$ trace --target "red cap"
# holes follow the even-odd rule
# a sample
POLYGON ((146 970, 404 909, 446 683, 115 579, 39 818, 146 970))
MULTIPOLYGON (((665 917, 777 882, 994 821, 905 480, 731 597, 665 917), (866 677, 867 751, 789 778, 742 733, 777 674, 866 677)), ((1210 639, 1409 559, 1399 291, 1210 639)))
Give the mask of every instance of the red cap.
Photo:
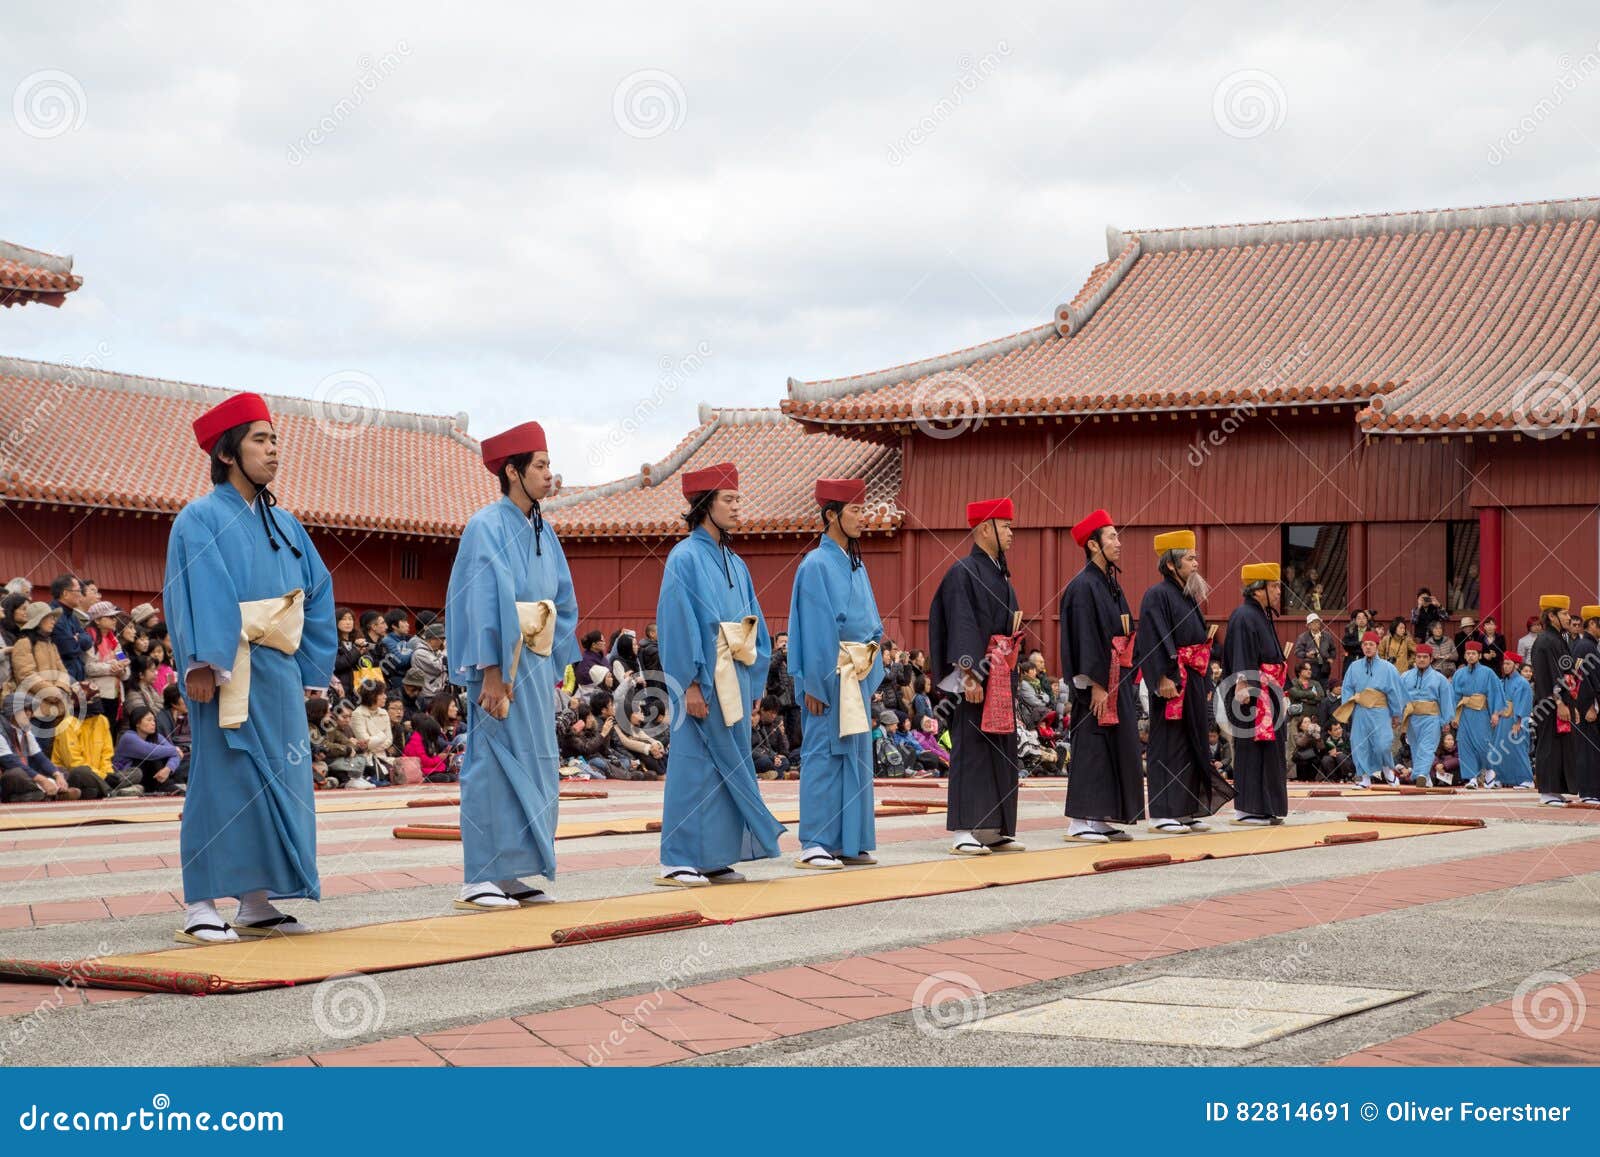
POLYGON ((193 429, 198 443, 203 452, 209 454, 222 435, 234 427, 257 421, 272 421, 266 402, 260 395, 253 393, 241 393, 232 396, 208 410, 193 422, 193 429))
POLYGON ((507 460, 520 454, 537 453, 548 449, 544 430, 538 422, 527 422, 484 440, 481 445, 482 458, 487 469, 495 474, 507 460))
POLYGON ((725 462, 699 470, 683 473, 682 478, 682 488, 684 496, 690 496, 709 491, 722 490, 737 490, 739 485, 737 468, 732 462, 725 462))
POLYGON ((865 503, 867 487, 864 479, 818 479, 815 484, 815 498, 818 503, 838 502, 847 503, 865 503))
POLYGON ((1482 649, 1482 643, 1476 640, 1469 640, 1464 643, 1463 648, 1464 653, 1478 652, 1481 653, 1482 649))
POLYGON ((1362 636, 1362 643, 1371 642, 1376 643, 1381 642, 1381 636, 1379 632, 1375 630, 1368 630, 1362 636))
POLYGON ((1415 654, 1420 655, 1425 655, 1432 657, 1434 653, 1433 647, 1429 644, 1420 644, 1415 647, 1415 654))
POLYGON ((979 523, 991 519, 1014 520, 1014 505, 1012 499, 1008 497, 973 502, 968 504, 966 510, 969 528, 976 527, 979 523))
POLYGON ((1523 659, 1521 655, 1513 651, 1505 651, 1502 656, 1503 660, 1509 660, 1518 665, 1522 665, 1523 659))
POLYGON ((1072 535, 1078 546, 1083 547, 1094 532, 1104 527, 1112 525, 1113 521, 1107 511, 1101 509, 1095 511, 1072 528, 1072 535))

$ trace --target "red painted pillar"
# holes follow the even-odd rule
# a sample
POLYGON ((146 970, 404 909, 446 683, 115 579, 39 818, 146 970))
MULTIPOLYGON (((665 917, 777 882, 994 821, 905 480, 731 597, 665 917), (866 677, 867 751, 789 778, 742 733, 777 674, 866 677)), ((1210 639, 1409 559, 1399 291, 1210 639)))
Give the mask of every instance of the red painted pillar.
POLYGON ((1478 509, 1479 533, 1479 605, 1477 609, 1480 617, 1492 615, 1498 619, 1501 613, 1503 594, 1502 562, 1503 554, 1502 510, 1497 507, 1483 507, 1478 509))

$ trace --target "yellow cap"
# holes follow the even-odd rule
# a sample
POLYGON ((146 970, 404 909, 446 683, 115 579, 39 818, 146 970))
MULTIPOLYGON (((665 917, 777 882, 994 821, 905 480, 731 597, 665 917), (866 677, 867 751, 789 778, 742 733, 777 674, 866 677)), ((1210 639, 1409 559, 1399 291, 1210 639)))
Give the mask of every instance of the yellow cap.
POLYGON ((1241 566, 1241 582, 1248 583, 1262 581, 1271 582, 1280 581, 1280 565, 1276 563, 1252 563, 1241 566))
POLYGON ((1541 595, 1539 602, 1540 611, 1557 609, 1564 610, 1570 609, 1570 597, 1566 595, 1541 595))
POLYGON ((1600 604, 1595 605, 1587 605, 1581 608, 1580 617, 1585 621, 1596 618, 1600 618, 1600 604))
POLYGON ((1154 537, 1154 548, 1158 555, 1173 550, 1194 551, 1196 544, 1196 536, 1192 530, 1177 530, 1159 534, 1154 537))

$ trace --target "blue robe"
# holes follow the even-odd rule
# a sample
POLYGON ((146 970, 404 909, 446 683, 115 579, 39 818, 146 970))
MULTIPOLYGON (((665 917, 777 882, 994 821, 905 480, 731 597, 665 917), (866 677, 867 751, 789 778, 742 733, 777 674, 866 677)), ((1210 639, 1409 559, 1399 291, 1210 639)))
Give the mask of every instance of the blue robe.
POLYGON ((1361 782, 1369 782, 1374 775, 1394 766, 1393 753, 1394 732, 1392 722, 1402 716, 1405 698, 1397 670, 1391 661, 1375 657, 1369 660, 1364 656, 1349 660, 1342 677, 1342 702, 1349 702, 1361 689, 1376 689, 1386 696, 1388 706, 1367 708, 1357 705, 1354 709, 1350 736, 1352 757, 1361 782))
POLYGON ((744 861, 778 856, 778 838, 786 829, 771 815, 759 793, 751 751, 751 706, 764 692, 771 654, 770 636, 747 567, 733 550, 723 550, 702 525, 672 549, 666 562, 656 614, 661 667, 671 696, 670 769, 664 793, 661 863, 667 866, 714 870, 744 861), (714 681, 719 623, 738 621, 751 614, 758 618, 757 653, 753 664, 734 663, 744 702, 742 717, 730 726, 724 722, 714 681), (683 703, 684 692, 697 682, 710 713, 702 721, 689 715, 683 703))
MULTIPOLYGON (((850 857, 875 848, 872 739, 869 731, 841 739, 838 656, 840 642, 877 642, 884 631, 865 565, 853 570, 847 553, 827 537, 805 556, 796 572, 789 615, 789 666, 798 694, 811 696, 829 706, 824 716, 807 715, 802 735, 799 838, 803 848, 815 846, 850 857)), ((870 723, 872 697, 883 680, 882 658, 876 655, 870 672, 859 682, 863 709, 870 723)))
POLYGON ((1430 665, 1427 671, 1413 667, 1400 677, 1403 698, 1407 703, 1419 701, 1437 703, 1438 715, 1411 714, 1407 720, 1407 743, 1411 750, 1413 775, 1432 777, 1444 723, 1454 712, 1455 700, 1450 681, 1430 665))
POLYGON ((1519 786, 1533 783, 1533 774, 1529 751, 1530 720, 1533 704, 1533 687, 1518 669, 1501 679, 1501 690, 1498 697, 1490 697, 1491 710, 1503 713, 1495 727, 1486 764, 1495 771, 1496 782, 1505 786, 1519 786), (1521 722, 1517 735, 1512 734, 1514 724, 1521 722), (1510 703, 1510 714, 1503 714, 1510 703))
POLYGON ((240 603, 281 596, 297 588, 305 591, 303 631, 299 648, 291 655, 263 645, 252 647, 248 718, 237 730, 220 728, 218 696, 208 703, 188 702, 193 748, 180 834, 184 896, 189 903, 265 890, 277 898, 320 898, 312 777, 304 690, 328 688, 337 645, 330 575, 299 521, 279 507, 271 510, 282 543, 274 551, 258 514, 228 482, 186 505, 175 520, 170 534, 163 589, 163 606, 180 680, 202 663, 232 675, 241 627, 240 603))
POLYGON ((555 878, 554 839, 558 816, 559 774, 554 688, 581 653, 575 636, 578 611, 568 564, 553 529, 546 523, 536 541, 533 521, 507 496, 475 513, 465 527, 450 577, 446 603, 446 653, 468 695, 467 739, 462 761, 460 818, 466 883, 491 882, 536 875, 555 878), (557 616, 551 655, 543 658, 522 645, 516 602, 554 601, 557 616), (503 678, 509 676, 514 653, 521 648, 510 711, 504 720, 495 719, 478 705, 485 666, 499 665, 503 678))
POLYGON ((1486 695, 1487 705, 1485 709, 1461 708, 1457 729, 1457 745, 1460 762, 1459 777, 1462 782, 1477 780, 1485 765, 1493 739, 1489 715, 1504 706, 1503 681, 1482 662, 1472 666, 1464 661, 1452 679, 1452 688, 1458 704, 1468 695, 1481 694, 1486 695))

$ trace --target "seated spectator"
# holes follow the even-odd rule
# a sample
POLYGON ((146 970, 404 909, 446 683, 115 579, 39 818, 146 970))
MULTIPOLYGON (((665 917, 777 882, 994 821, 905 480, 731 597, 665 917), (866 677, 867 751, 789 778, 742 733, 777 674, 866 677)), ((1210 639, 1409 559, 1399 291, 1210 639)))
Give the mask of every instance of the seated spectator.
POLYGON ((933 715, 927 714, 922 717, 920 725, 911 735, 918 748, 916 767, 911 776, 917 778, 925 778, 944 774, 948 772, 950 753, 939 741, 939 722, 933 715))
POLYGON ((614 698, 609 692, 599 691, 588 701, 596 729, 604 742, 601 752, 607 762, 607 777, 629 780, 652 779, 656 777, 644 768, 623 728, 618 725, 614 698))
POLYGON ((325 698, 313 697, 306 700, 309 739, 313 755, 320 752, 326 760, 329 779, 340 787, 361 790, 373 787, 364 777, 365 763, 356 757, 352 737, 340 717, 341 712, 347 722, 350 708, 340 703, 336 708, 325 698))
MULTIPOLYGON (((426 711, 426 703, 422 694, 425 680, 423 672, 417 669, 407 671, 400 682, 399 697, 403 701, 408 718, 426 711)), ((395 694, 391 687, 390 694, 395 694)))
POLYGON ((161 695, 167 687, 174 684, 176 680, 175 668, 169 660, 166 642, 152 639, 147 658, 154 668, 153 686, 157 695, 161 695))
POLYGON ((395 607, 385 614, 384 619, 388 629, 382 640, 383 668, 391 679, 402 677, 410 669, 414 655, 419 645, 419 640, 411 636, 410 618, 404 610, 395 607))
POLYGON ((464 735, 464 725, 461 718, 459 700, 453 695, 446 695, 437 698, 429 705, 428 713, 440 724, 442 736, 448 744, 454 745, 459 738, 464 735))
POLYGON ((1435 619, 1432 623, 1426 639, 1433 648, 1433 656, 1432 665, 1436 668, 1448 679, 1452 677, 1461 660, 1453 640, 1445 631, 1445 622, 1441 619, 1435 619))
POLYGON ((366 682, 361 685, 358 695, 359 705, 351 712, 349 726, 353 749, 357 756, 367 761, 367 770, 380 782, 387 782, 389 757, 394 752, 392 728, 387 707, 387 694, 380 682, 366 682))
POLYGON ((142 708, 153 713, 162 705, 161 696, 155 691, 154 684, 156 669, 147 654, 136 653, 130 657, 130 675, 124 686, 123 701, 123 719, 127 720, 136 708, 142 708))
POLYGON ((790 749, 784 725, 780 718, 781 704, 776 696, 766 695, 761 699, 757 719, 752 723, 751 740, 753 761, 758 779, 773 780, 789 777, 791 769, 790 749))
POLYGON ((1436 755, 1429 779, 1432 785, 1452 785, 1458 782, 1460 763, 1456 734, 1453 730, 1446 729, 1441 737, 1441 743, 1436 755))
POLYGON ((88 767, 60 768, 44 754, 37 740, 30 697, 25 693, 11 692, 0 703, 0 767, 0 802, 31 802, 41 800, 75 801, 85 797, 102 798, 105 792, 104 782, 88 767))
POLYGON ((421 672, 423 678, 418 701, 429 704, 446 691, 449 684, 448 666, 445 653, 445 629, 442 623, 434 623, 423 629, 421 644, 413 651, 411 659, 411 670, 421 672))
POLYGON ((574 667, 574 672, 580 688, 587 686, 596 687, 600 686, 600 681, 591 677, 591 670, 597 666, 609 673, 610 669, 602 649, 604 641, 603 632, 596 630, 590 630, 581 638, 582 652, 574 667))
POLYGON ((609 742, 608 737, 601 735, 589 703, 580 699, 567 716, 565 725, 558 728, 558 747, 563 760, 573 760, 583 765, 582 778, 600 779, 609 777, 609 765, 603 754, 609 742))
POLYGON ((341 606, 335 609, 336 635, 336 647, 333 671, 334 677, 339 681, 344 695, 353 696, 355 692, 353 673, 363 656, 357 645, 356 618, 352 609, 341 606))
POLYGON ((438 723, 432 716, 424 712, 413 715, 411 734, 404 751, 405 755, 419 759, 424 783, 452 783, 458 781, 458 772, 450 767, 448 756, 449 744, 444 738, 438 723))
POLYGON ((874 777, 879 778, 905 778, 908 774, 904 756, 900 748, 891 737, 898 727, 898 718, 893 712, 885 710, 877 715, 877 724, 871 731, 874 766, 874 777))
POLYGON ((127 714, 128 728, 117 738, 112 764, 120 785, 113 794, 121 794, 129 788, 138 788, 137 794, 176 794, 185 789, 177 777, 182 757, 177 747, 157 733, 155 713, 141 706, 130 709, 127 714))
POLYGON ((85 791, 85 798, 103 798, 107 795, 142 795, 139 789, 128 791, 117 790, 123 786, 113 767, 114 744, 111 725, 98 698, 89 698, 86 705, 84 718, 80 719, 71 713, 65 715, 57 722, 50 754, 51 761, 58 767, 86 766, 96 774, 104 786, 99 793, 85 791))
MULTIPOLYGON (((616 713, 617 699, 603 692, 606 716, 617 720, 613 736, 613 746, 632 759, 642 779, 654 781, 661 778, 666 768, 666 746, 645 732, 646 718, 642 709, 636 706, 628 720, 622 720, 616 713)), ((592 703, 602 703, 602 695, 596 695, 592 703)))
POLYGON ((1309 661, 1303 661, 1298 664, 1295 675, 1286 689, 1286 695, 1291 722, 1303 718, 1320 722, 1320 708, 1325 698, 1323 687, 1312 678, 1313 664, 1309 661))
POLYGON ((52 584, 50 605, 57 613, 50 636, 66 671, 73 683, 82 682, 86 677, 84 657, 92 644, 86 623, 75 612, 82 605, 83 587, 79 579, 70 574, 61 574, 52 584))
POLYGON ((1040 724, 1052 709, 1049 696, 1038 684, 1039 669, 1031 659, 1024 659, 1018 666, 1019 679, 1016 705, 1019 721, 1022 727, 1035 732, 1040 724))
POLYGON ((1290 753, 1294 780, 1302 782, 1315 782, 1319 777, 1321 760, 1324 753, 1320 728, 1312 718, 1303 716, 1296 721, 1293 746, 1290 753))
POLYGON ((52 742, 54 726, 63 715, 70 713, 74 700, 74 685, 53 641, 55 624, 61 613, 47 603, 29 603, 18 640, 11 652, 13 688, 24 691, 30 704, 30 717, 35 736, 43 745, 52 742))
POLYGON ((26 595, 11 593, 0 600, 0 688, 11 686, 13 682, 11 668, 11 651, 20 637, 30 601, 26 595))
POLYGON ((176 746, 182 755, 179 770, 181 781, 186 782, 189 762, 192 750, 192 737, 186 703, 180 686, 175 683, 168 686, 163 693, 163 707, 156 714, 157 732, 176 746))
POLYGON ((1326 781, 1338 782, 1355 780, 1356 772, 1350 750, 1350 743, 1343 723, 1333 719, 1323 739, 1323 757, 1321 761, 1322 778, 1326 781))
POLYGON ((1231 780, 1233 772, 1230 746, 1217 725, 1212 724, 1208 729, 1206 756, 1214 770, 1223 777, 1231 780))
POLYGON ((1413 664, 1415 652, 1415 642, 1410 633, 1410 626, 1407 618, 1397 617, 1391 623, 1389 630, 1379 645, 1379 655, 1389 661, 1402 673, 1410 669, 1413 664))
POLYGON ((406 715, 403 702, 399 697, 393 697, 386 700, 386 711, 390 726, 391 741, 388 750, 395 753, 403 753, 412 732, 411 722, 406 715))

